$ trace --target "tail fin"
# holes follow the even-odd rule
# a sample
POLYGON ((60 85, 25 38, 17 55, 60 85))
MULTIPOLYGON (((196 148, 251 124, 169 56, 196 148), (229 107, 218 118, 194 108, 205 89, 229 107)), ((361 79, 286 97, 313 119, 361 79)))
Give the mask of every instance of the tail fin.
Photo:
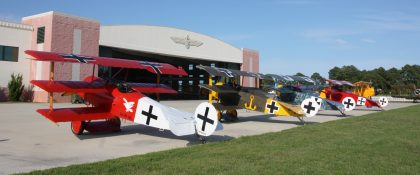
POLYGON ((219 123, 217 115, 217 111, 213 105, 207 102, 202 102, 204 103, 199 104, 196 109, 194 113, 194 116, 196 123, 195 122, 196 133, 201 136, 209 136, 213 134, 216 130, 220 130, 223 129, 222 125, 219 123))

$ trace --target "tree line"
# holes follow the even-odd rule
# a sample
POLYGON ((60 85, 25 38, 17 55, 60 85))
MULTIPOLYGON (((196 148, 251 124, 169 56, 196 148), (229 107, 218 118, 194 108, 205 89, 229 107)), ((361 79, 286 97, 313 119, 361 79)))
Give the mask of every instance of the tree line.
MULTIPOLYGON (((408 64, 400 69, 395 68, 391 68, 387 70, 382 67, 377 68, 372 70, 360 70, 356 67, 352 65, 345 66, 339 67, 335 67, 329 70, 329 79, 341 80, 345 80, 351 82, 363 81, 372 82, 374 87, 384 94, 398 95, 402 95, 411 94, 415 88, 420 88, 420 65, 408 65, 408 64)), ((325 83, 325 78, 320 75, 320 74, 316 72, 312 74, 311 78, 319 81, 320 82, 325 83)))

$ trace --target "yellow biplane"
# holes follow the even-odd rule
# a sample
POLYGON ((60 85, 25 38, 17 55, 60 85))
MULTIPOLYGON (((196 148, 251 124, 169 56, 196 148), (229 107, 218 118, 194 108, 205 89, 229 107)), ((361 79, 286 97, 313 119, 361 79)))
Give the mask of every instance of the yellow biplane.
POLYGON ((300 106, 276 100, 273 95, 266 92, 259 88, 245 87, 238 84, 240 77, 253 77, 257 83, 261 79, 271 79, 271 78, 262 74, 242 71, 222 68, 213 67, 198 65, 196 67, 209 73, 209 84, 202 84, 198 86, 203 89, 209 90, 209 103, 212 103, 218 111, 220 121, 223 119, 232 121, 237 119, 237 109, 246 109, 252 111, 264 112, 266 114, 273 114, 277 116, 292 116, 296 117, 303 122, 303 117, 313 117, 318 111, 317 102, 313 99, 305 99, 300 106), (214 83, 212 78, 216 79, 214 83), (224 112, 227 115, 223 115, 224 112))
POLYGON ((366 98, 371 99, 372 96, 375 96, 375 90, 371 82, 360 81, 353 84, 355 85, 355 86, 353 90, 353 93, 359 96, 365 97, 366 98))

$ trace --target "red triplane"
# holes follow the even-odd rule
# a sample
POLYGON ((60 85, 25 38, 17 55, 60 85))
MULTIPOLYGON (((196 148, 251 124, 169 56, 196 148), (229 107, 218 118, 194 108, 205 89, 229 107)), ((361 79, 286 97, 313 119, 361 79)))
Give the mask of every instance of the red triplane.
POLYGON ((376 101, 359 96, 351 92, 348 92, 343 90, 343 86, 347 85, 348 86, 355 86, 351 83, 346 81, 332 80, 326 80, 327 82, 331 84, 331 86, 326 88, 322 91, 321 92, 320 96, 323 98, 341 103, 344 105, 344 109, 347 111, 351 111, 352 110, 357 106, 365 106, 369 108, 374 107, 382 108, 388 105, 388 101, 386 97, 381 97, 380 96, 379 101, 376 101))
POLYGON ((169 64, 152 62, 101 57, 85 56, 70 54, 62 54, 28 50, 24 52, 37 61, 51 61, 49 80, 32 80, 31 83, 48 92, 50 105, 50 109, 39 109, 36 111, 48 119, 55 123, 62 122, 71 122, 71 129, 74 134, 79 135, 85 130, 92 132, 99 131, 119 131, 121 127, 120 119, 124 119, 132 122, 170 131, 174 134, 178 136, 195 134, 199 136, 209 136, 217 129, 222 129, 222 126, 218 123, 216 110, 210 103, 201 103, 196 109, 194 114, 182 111, 163 105, 156 101, 144 95, 143 93, 169 94, 178 92, 163 84, 159 84, 161 74, 186 76, 188 74, 181 68, 177 68, 169 64), (92 76, 87 77, 82 81, 54 81, 54 62, 64 62, 86 64, 92 64, 94 70, 96 65, 113 67, 139 69, 143 69, 158 75, 158 84, 146 83, 133 83, 117 82, 113 80, 106 80, 92 76), (61 108, 57 109, 53 108, 53 98, 52 93, 56 93, 77 94, 90 104, 89 107, 67 108, 61 108))

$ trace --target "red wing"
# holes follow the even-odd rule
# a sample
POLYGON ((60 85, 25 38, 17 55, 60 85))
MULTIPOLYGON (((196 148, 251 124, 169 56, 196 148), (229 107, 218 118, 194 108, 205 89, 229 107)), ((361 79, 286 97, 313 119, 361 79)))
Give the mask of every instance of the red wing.
POLYGON ((48 92, 58 92, 79 93, 104 93, 108 92, 105 87, 105 84, 97 81, 91 82, 92 83, 81 81, 59 81, 39 80, 32 80, 31 83, 35 85, 48 92))
POLYGON ((47 52, 36 51, 30 50, 26 50, 25 53, 32 56, 34 60, 45 61, 67 62, 72 63, 78 63, 95 64, 103 66, 114 67, 128 68, 139 69, 144 69, 150 72, 157 74, 182 75, 184 76, 188 74, 181 68, 177 68, 169 64, 164 63, 148 62, 144 61, 132 60, 113 58, 102 57, 86 56, 70 54, 63 54, 47 52))
POLYGON ((172 94, 176 94, 177 92, 168 86, 163 84, 142 83, 128 83, 129 87, 130 87, 138 92, 145 93, 161 93, 172 94))
POLYGON ((51 111, 48 109, 39 109, 36 111, 48 119, 55 123, 61 122, 78 121, 94 120, 115 118, 113 117, 116 117, 110 113, 111 112, 105 110, 105 109, 97 107, 87 107, 83 108, 66 108, 54 109, 51 111))
POLYGON ((366 105, 366 107, 370 107, 375 106, 381 108, 381 106, 376 102, 372 100, 368 99, 366 99, 365 107, 366 105))
POLYGON ((328 82, 335 85, 344 85, 355 86, 355 85, 347 81, 341 80, 335 80, 327 79, 329 80, 325 80, 328 82))

